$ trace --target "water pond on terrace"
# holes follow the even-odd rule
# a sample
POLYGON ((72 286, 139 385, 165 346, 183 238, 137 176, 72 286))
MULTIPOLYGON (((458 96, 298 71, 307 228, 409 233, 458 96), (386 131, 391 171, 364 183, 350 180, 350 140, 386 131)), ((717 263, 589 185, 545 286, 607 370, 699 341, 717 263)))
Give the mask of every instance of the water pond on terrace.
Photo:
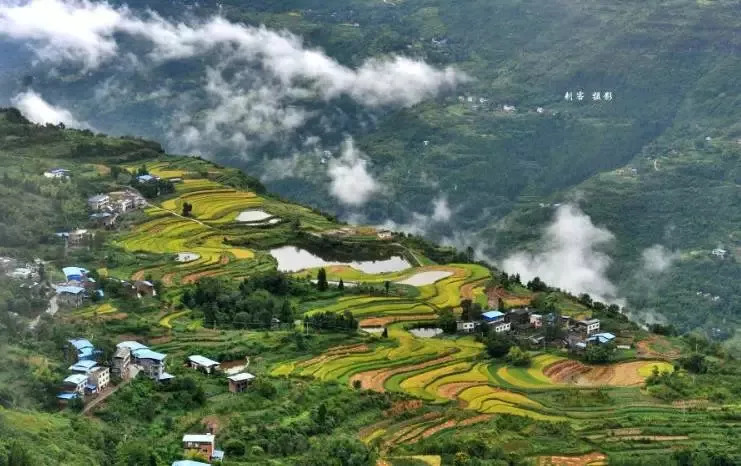
POLYGON ((284 246, 282 247, 270 250, 270 254, 278 261, 278 270, 285 272, 295 272, 309 268, 337 265, 346 265, 366 273, 373 274, 393 272, 404 270, 412 266, 405 258, 398 256, 393 256, 387 259, 372 261, 359 261, 347 262, 326 260, 306 250, 298 248, 294 246, 284 246))
POLYGON ((243 222, 256 222, 264 220, 272 217, 272 215, 262 210, 256 209, 252 209, 243 211, 237 216, 236 221, 243 222))
POLYGON ((415 328, 417 329, 412 329, 408 332, 419 338, 430 338, 435 337, 443 333, 443 330, 440 328, 415 328))

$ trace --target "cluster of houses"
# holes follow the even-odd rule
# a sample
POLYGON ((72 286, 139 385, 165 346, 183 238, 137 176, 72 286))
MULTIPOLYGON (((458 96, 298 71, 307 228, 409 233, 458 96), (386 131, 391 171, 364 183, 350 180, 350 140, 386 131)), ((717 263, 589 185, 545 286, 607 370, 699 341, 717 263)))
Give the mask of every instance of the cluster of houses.
POLYGON ((63 267, 62 271, 65 277, 65 281, 54 285, 57 295, 57 304, 62 306, 77 307, 83 305, 84 301, 94 293, 98 294, 98 296, 103 297, 105 293, 98 286, 96 280, 88 276, 89 271, 85 268, 74 266, 63 267))
POLYGON ((152 350, 147 346, 135 341, 124 341, 116 345, 116 350, 113 356, 111 367, 112 374, 123 380, 136 377, 140 373, 154 380, 162 382, 168 381, 176 377, 165 371, 167 354, 157 352, 152 350))
MULTIPOLYGON (((254 375, 247 372, 241 372, 227 375, 229 391, 233 393, 239 393, 244 392, 251 382, 255 379, 254 375)), ((200 355, 192 355, 188 357, 188 364, 191 368, 202 371, 207 374, 212 374, 221 369, 220 363, 218 362, 200 355)))
POLYGON ((32 281, 37 283, 41 278, 41 268, 43 265, 43 261, 37 258, 32 262, 23 264, 11 257, 0 257, 0 273, 15 279, 32 281))
POLYGON ((61 387, 62 391, 57 396, 58 400, 63 404, 75 399, 96 395, 107 388, 111 381, 109 368, 104 366, 99 366, 96 359, 100 353, 89 340, 81 338, 68 340, 76 362, 68 368, 70 374, 62 382, 61 387))
MULTIPOLYGON (((87 204, 92 213, 89 219, 97 226, 101 226, 107 228, 112 228, 115 224, 119 215, 131 210, 140 208, 147 205, 146 201, 138 192, 128 189, 120 191, 116 191, 105 194, 99 194, 92 196, 87 199, 87 204)), ((151 175, 142 175, 141 177, 151 175)))
POLYGON ((464 333, 472 333, 480 329, 484 325, 488 326, 489 331, 500 333, 515 331, 530 334, 530 340, 534 343, 542 343, 545 337, 537 333, 544 325, 559 326, 566 330, 566 336, 562 341, 567 347, 577 350, 584 349, 591 344, 604 344, 614 342, 616 337, 612 333, 600 332, 600 319, 589 319, 577 320, 565 315, 559 318, 555 313, 542 314, 531 308, 517 308, 503 312, 499 310, 490 310, 483 313, 479 321, 457 321, 457 331, 464 333))

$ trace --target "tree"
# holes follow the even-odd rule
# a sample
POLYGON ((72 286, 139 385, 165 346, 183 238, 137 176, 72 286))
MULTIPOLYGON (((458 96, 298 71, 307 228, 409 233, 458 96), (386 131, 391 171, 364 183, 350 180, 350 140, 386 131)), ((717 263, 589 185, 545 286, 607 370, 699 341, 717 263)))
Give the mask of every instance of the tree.
POLYGON ((137 174, 137 176, 148 175, 149 173, 145 163, 138 169, 137 174))
POLYGON ((344 283, 342 278, 340 278, 338 285, 338 290, 342 291, 343 289, 344 291, 344 283))
POLYGON ((388 295, 390 290, 390 281, 385 281, 384 284, 386 295, 388 295))
POLYGON ((527 288, 535 292, 541 292, 548 291, 548 287, 544 282, 543 283, 539 277, 535 277, 535 278, 527 283, 527 288))
POLYGON ((279 315, 279 319, 284 323, 292 323, 294 319, 293 315, 293 311, 290 303, 288 300, 284 300, 281 306, 280 314, 279 315))
POLYGON ((314 443, 307 456, 306 466, 368 466, 376 463, 374 454, 372 450, 360 440, 344 435, 332 435, 334 436, 320 438, 314 443))
POLYGON ((385 326, 384 329, 382 333, 382 338, 388 338, 388 330, 385 326))
POLYGON ((474 247, 468 246, 466 249, 466 254, 468 263, 469 262, 473 262, 474 260, 475 252, 473 248, 474 247))
POLYGON ((701 354, 695 353, 687 357, 680 358, 679 363, 681 367, 692 373, 699 374, 707 372, 707 363, 705 357, 701 354))
POLYGON ((243 456, 246 450, 245 444, 241 440, 237 439, 231 439, 224 443, 224 449, 227 454, 231 456, 243 456))
POLYGON ((462 309, 461 316, 461 320, 463 321, 467 321, 471 320, 471 316, 470 313, 472 305, 472 301, 469 299, 463 299, 460 304, 462 309))
POLYGON ((13 441, 7 454, 7 458, 5 464, 9 466, 33 466, 37 464, 33 459, 27 449, 18 441, 13 441))
POLYGON ((193 206, 192 204, 188 202, 184 202, 182 206, 182 215, 185 217, 190 217, 192 213, 193 206))
POLYGON ((499 310, 501 311, 505 309, 505 307, 503 299, 500 297, 498 297, 497 300, 497 310, 499 310))
POLYGON ((317 275, 317 287, 319 291, 326 291, 328 288, 328 283, 325 269, 324 268, 320 268, 317 275))
POLYGON ((494 358, 498 358, 507 355, 512 345, 512 343, 508 337, 499 333, 491 331, 487 340, 486 348, 489 355, 494 358))
POLYGON ((455 316, 450 308, 445 310, 441 311, 438 317, 437 321, 437 325, 446 333, 452 334, 456 332, 457 328, 457 324, 455 316))
POLYGON ((531 362, 531 358, 529 354, 517 346, 512 346, 509 350, 506 357, 507 361, 511 364, 518 367, 525 367, 529 366, 531 362))
POLYGON ((613 344, 607 343, 609 344, 593 344, 588 346, 583 357, 584 361, 591 363, 597 363, 597 364, 609 362, 612 358, 615 348, 613 344))

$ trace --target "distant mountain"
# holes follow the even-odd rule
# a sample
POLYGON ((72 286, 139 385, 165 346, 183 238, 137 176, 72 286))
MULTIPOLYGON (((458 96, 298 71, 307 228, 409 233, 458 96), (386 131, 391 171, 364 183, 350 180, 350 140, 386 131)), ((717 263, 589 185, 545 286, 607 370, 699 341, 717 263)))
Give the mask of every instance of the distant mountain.
POLYGON ((22 107, 29 89, 92 128, 118 134, 134 134, 164 140, 169 150, 199 153, 259 175, 271 190, 350 219, 390 225, 477 250, 502 261, 518 250, 543 251, 543 227, 553 221, 556 204, 577 204, 596 228, 610 232, 615 238, 585 249, 586 273, 597 275, 574 291, 603 292, 654 318, 729 336, 741 318, 739 307, 741 271, 736 261, 739 202, 736 183, 741 134, 738 126, 739 22, 736 2, 675 0, 656 3, 599 0, 542 2, 531 0, 444 2, 432 0, 360 2, 290 0, 282 3, 213 1, 185 4, 175 12, 170 2, 128 1, 131 10, 118 9, 116 36, 103 28, 92 31, 117 46, 114 51, 95 48, 99 62, 70 59, 70 54, 89 53, 84 37, 20 29, 7 8, 0 15, 0 34, 8 51, 17 43, 35 43, 36 51, 58 51, 54 61, 25 48, 1 70, 3 97, 22 107), (412 68, 372 59, 399 54, 425 63, 412 68), (228 23, 218 23, 220 36, 209 19, 216 14, 229 21, 268 28, 235 31, 228 23), (590 253, 605 253, 606 262, 591 263, 590 253), (299 36, 303 43, 294 37, 269 33, 286 29, 299 36), (180 20, 189 26, 187 34, 173 25, 180 20), (297 57, 314 66, 296 69, 297 57), (728 251, 724 258, 710 254, 714 248, 728 251), (140 30, 169 31, 157 37, 140 30), (157 11, 164 19, 153 18, 145 9, 157 11))

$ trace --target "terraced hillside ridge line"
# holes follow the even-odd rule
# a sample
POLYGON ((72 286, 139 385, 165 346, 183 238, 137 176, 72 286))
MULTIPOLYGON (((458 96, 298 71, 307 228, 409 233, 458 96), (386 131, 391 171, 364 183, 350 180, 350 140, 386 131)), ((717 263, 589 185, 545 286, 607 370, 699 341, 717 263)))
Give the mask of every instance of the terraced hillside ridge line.
POLYGON ((436 319, 436 315, 426 314, 421 314, 417 315, 411 315, 407 316, 403 315, 391 317, 374 317, 363 319, 359 321, 359 327, 383 327, 396 322, 406 322, 427 321, 436 319))
POLYGON ((448 356, 417 364, 407 366, 403 366, 392 369, 376 370, 364 372, 354 375, 350 378, 350 383, 353 384, 359 380, 362 388, 380 392, 385 392, 384 384, 386 380, 393 376, 393 375, 418 370, 452 361, 453 356, 448 356))

